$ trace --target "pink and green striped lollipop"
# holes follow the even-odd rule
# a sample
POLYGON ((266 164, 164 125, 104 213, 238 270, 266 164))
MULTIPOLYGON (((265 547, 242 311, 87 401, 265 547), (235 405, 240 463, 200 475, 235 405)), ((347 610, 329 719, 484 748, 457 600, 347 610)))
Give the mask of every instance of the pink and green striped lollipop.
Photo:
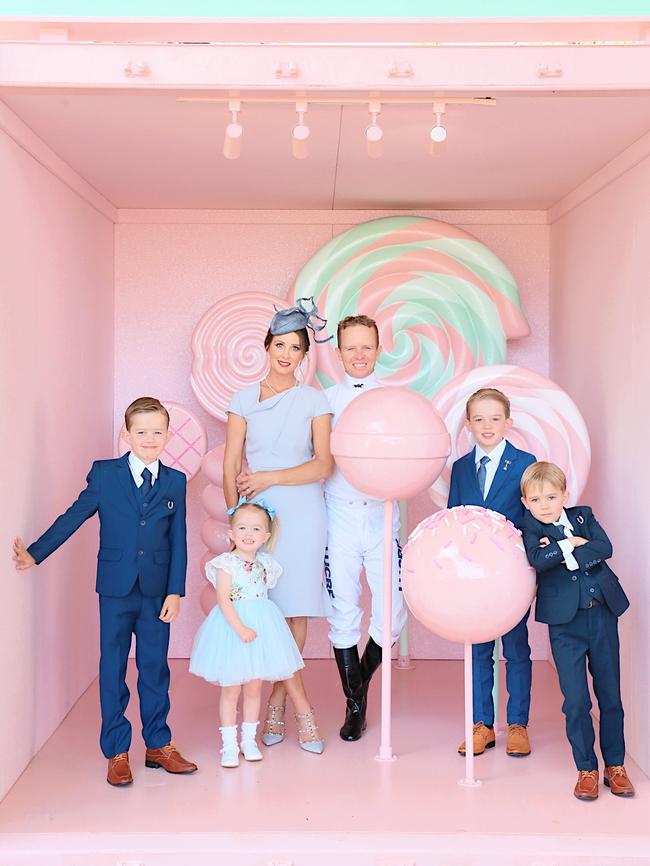
MULTIPOLYGON (((364 314, 377 320, 383 352, 376 371, 386 382, 409 387, 430 398, 455 376, 481 365, 502 363, 506 357, 506 339, 526 336, 530 330, 522 312, 515 280, 503 262, 481 242, 463 230, 440 221, 412 216, 397 216, 370 221, 347 230, 324 246, 305 266, 296 279, 293 292, 296 298, 314 296, 321 315, 328 319, 327 334, 335 334, 337 322, 346 316, 364 314)), ((342 371, 334 351, 336 342, 318 345, 318 378, 324 387, 341 379, 342 371)))

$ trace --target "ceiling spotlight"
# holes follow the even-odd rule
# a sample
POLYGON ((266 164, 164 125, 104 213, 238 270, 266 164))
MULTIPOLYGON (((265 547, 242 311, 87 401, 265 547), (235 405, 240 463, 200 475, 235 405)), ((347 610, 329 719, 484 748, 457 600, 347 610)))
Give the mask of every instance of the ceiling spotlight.
POLYGON ((239 158, 241 151, 241 143, 243 132, 243 128, 238 121, 238 114, 241 109, 241 105, 239 100, 230 100, 228 106, 231 113, 231 121, 226 128, 223 149, 223 154, 225 158, 233 160, 239 158))
POLYGON ((377 102, 371 102, 369 105, 369 112, 371 116, 371 122, 365 131, 367 153, 370 158, 378 158, 382 156, 383 150, 383 131, 377 121, 378 116, 381 110, 381 105, 377 102))
POLYGON ((308 140, 310 135, 309 127, 304 123, 304 116, 307 110, 307 101, 298 101, 296 104, 296 111, 298 115, 298 124, 293 128, 292 135, 292 152, 295 159, 303 159, 309 157, 309 144, 308 140))
POLYGON ((430 131, 431 145, 432 153, 435 152, 436 146, 442 144, 447 139, 447 130, 442 124, 442 116, 445 112, 445 102, 435 102, 434 104, 435 124, 430 131))

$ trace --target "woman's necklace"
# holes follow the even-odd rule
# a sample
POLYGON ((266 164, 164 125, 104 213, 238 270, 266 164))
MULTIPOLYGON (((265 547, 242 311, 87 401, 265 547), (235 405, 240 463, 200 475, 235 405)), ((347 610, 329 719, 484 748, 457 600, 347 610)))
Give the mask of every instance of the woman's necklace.
POLYGON ((299 383, 295 379, 293 385, 289 386, 289 388, 282 389, 281 391, 276 390, 271 384, 266 376, 262 381, 275 395, 282 393, 289 390, 294 387, 296 387, 299 383))

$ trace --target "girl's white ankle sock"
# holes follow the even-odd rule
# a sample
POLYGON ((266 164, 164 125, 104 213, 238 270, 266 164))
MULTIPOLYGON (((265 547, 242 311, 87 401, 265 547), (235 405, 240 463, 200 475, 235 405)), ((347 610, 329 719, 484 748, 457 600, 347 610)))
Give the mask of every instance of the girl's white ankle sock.
POLYGON ((241 729, 241 750, 246 761, 258 761, 263 759, 263 755, 259 749, 256 740, 256 732, 259 722, 242 722, 241 729))
POLYGON ((237 741, 237 725, 225 726, 218 728, 221 734, 223 745, 221 751, 221 767, 237 767, 239 764, 239 747, 237 741))

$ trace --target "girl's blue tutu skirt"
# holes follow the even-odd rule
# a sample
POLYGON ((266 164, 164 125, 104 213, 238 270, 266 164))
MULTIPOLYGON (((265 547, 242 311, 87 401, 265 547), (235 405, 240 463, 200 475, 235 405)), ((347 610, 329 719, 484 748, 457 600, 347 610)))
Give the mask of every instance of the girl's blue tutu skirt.
POLYGON ((256 632, 258 636, 249 643, 243 642, 227 622, 218 606, 214 607, 196 634, 189 667, 190 672, 212 683, 223 686, 238 685, 257 679, 276 681, 288 679, 298 670, 304 667, 304 663, 294 639, 280 610, 275 603, 267 599, 248 599, 232 602, 242 623, 256 632))

